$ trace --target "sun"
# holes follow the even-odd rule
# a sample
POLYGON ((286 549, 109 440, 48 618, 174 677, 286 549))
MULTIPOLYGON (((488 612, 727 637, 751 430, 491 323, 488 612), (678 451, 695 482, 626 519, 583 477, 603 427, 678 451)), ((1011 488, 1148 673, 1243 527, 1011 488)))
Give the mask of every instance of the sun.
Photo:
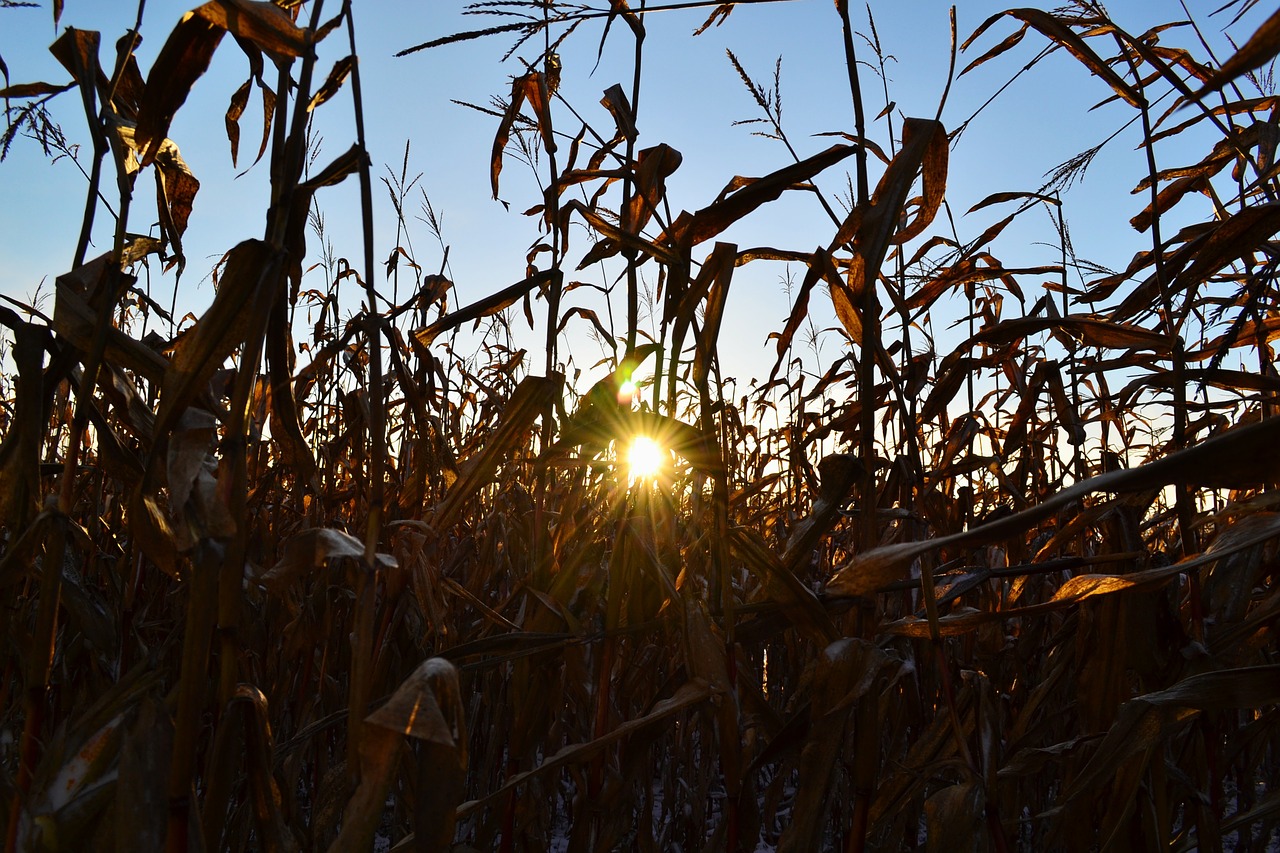
POLYGON ((630 476, 633 480, 642 479, 653 479, 660 473, 669 454, 652 438, 641 434, 633 438, 627 451, 626 458, 630 476))

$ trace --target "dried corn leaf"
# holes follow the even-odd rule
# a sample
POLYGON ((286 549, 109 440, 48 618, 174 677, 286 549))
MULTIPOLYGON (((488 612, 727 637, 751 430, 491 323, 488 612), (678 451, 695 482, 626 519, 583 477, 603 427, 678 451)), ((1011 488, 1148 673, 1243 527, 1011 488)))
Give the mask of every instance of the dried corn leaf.
POLYGON ((230 147, 232 164, 234 168, 237 162, 240 134, 239 121, 243 114, 248 102, 252 82, 252 78, 245 81, 232 95, 224 120, 225 127, 230 147))
POLYGON ((581 762, 608 746, 626 738, 649 726, 680 713, 703 702, 714 694, 712 687, 704 681, 692 679, 683 685, 669 698, 655 703, 647 714, 627 721, 613 728, 606 734, 589 742, 567 745, 534 769, 514 776, 499 788, 486 794, 479 800, 473 800, 462 804, 458 810, 458 817, 465 816, 511 790, 549 772, 573 763, 581 762))
POLYGON ((643 255, 641 262, 650 256, 668 266, 677 266, 681 261, 669 248, 613 225, 604 216, 584 205, 581 201, 574 199, 561 206, 561 215, 567 223, 569 215, 575 212, 581 214, 595 232, 602 237, 583 257, 576 269, 581 270, 593 264, 616 255, 626 247, 643 255))
POLYGON ((1089 761, 1065 788, 1059 799, 1060 808, 1083 795, 1097 795, 1105 783, 1114 777, 1125 760, 1139 752, 1155 749, 1180 726, 1201 712, 1258 708, 1280 702, 1280 664, 1208 672, 1188 677, 1168 689, 1139 696, 1122 705, 1114 722, 1089 761))
POLYGON ((975 779, 943 788, 926 799, 924 805, 924 816, 927 834, 925 850, 929 853, 949 853, 953 851, 974 851, 984 849, 981 845, 983 828, 982 815, 985 809, 985 799, 982 787, 975 779))
MULTIPOLYGON (((332 528, 310 528, 290 537, 282 544, 283 556, 275 565, 260 577, 260 581, 269 589, 283 594, 298 578, 305 578, 332 559, 363 560, 365 550, 362 541, 344 531, 332 528)), ((378 562, 384 566, 394 565, 394 558, 384 554, 378 554, 378 562)))
POLYGON ((100 36, 98 32, 68 27, 49 49, 52 54, 84 89, 90 97, 96 94, 101 72, 98 59, 100 36))
MULTIPOLYGON (((173 357, 165 373, 157 419, 158 437, 167 434, 180 414, 204 388, 214 371, 222 367, 225 360, 252 335, 261 335, 270 316, 270 308, 279 294, 281 255, 262 240, 245 240, 230 251, 214 301, 197 322, 176 344, 173 357)), ((258 365, 241 365, 242 370, 256 371, 258 365)))
POLYGON ((974 335, 958 350, 966 350, 978 344, 1001 346, 1044 331, 1064 334, 1084 345, 1112 349, 1137 349, 1163 353, 1171 352, 1172 345, 1167 335, 1127 323, 1115 322, 1097 317, 1081 316, 1061 317, 1027 317, 1004 320, 974 335))
POLYGON ((693 214, 682 213, 664 236, 669 245, 695 245, 715 236, 762 205, 778 198, 786 190, 795 188, 855 153, 859 149, 852 145, 837 144, 822 152, 757 179, 734 179, 715 202, 693 214))
POLYGON ((1081 482, 1060 491, 1036 506, 961 533, 921 542, 898 543, 862 553, 835 571, 827 583, 827 593, 840 596, 862 596, 906 576, 912 561, 939 548, 966 547, 1020 535, 1030 527, 1093 492, 1138 492, 1173 484, 1197 485, 1212 488, 1239 488, 1266 483, 1280 475, 1280 424, 1270 420, 1226 431, 1202 443, 1135 468, 1112 471, 1081 482))
POLYGON ((843 638, 828 645, 817 659, 813 678, 812 723, 800 760, 801 773, 791 820, 778 844, 778 853, 798 853, 820 849, 832 787, 832 776, 837 762, 845 751, 846 724, 851 711, 859 702, 867 700, 882 671, 893 664, 894 660, 888 653, 862 640, 843 638))
MULTIPOLYGON (((1166 254, 1164 264, 1168 290, 1171 294, 1186 290, 1193 290, 1207 281, 1222 268, 1235 261, 1266 250, 1267 244, 1280 228, 1280 204, 1269 203, 1249 206, 1223 219, 1195 228, 1189 235, 1180 235, 1170 242, 1182 241, 1183 245, 1171 254, 1166 254)), ((1147 311, 1159 295, 1161 282, 1154 272, 1109 313, 1112 320, 1122 322, 1147 311)), ((1149 252, 1138 255, 1123 275, 1102 280, 1093 284, 1097 298, 1102 298, 1137 270, 1154 262, 1149 252)))
POLYGON ((510 99, 502 113, 491 150, 490 165, 490 175, 493 198, 499 199, 499 177, 503 167, 503 158, 510 136, 511 130, 518 116, 527 91, 525 83, 527 77, 537 72, 530 72, 513 80, 510 99))
POLYGON ((277 853, 292 853, 300 848, 285 819, 280 790, 275 777, 274 766, 275 750, 267 698, 256 686, 242 684, 237 687, 227 710, 229 716, 239 710, 243 720, 245 754, 251 803, 263 849, 277 853))
POLYGON ((470 321, 476 321, 495 314, 505 309, 535 289, 545 287, 560 279, 561 273, 557 270, 539 271, 527 278, 441 318, 434 323, 414 333, 414 338, 418 345, 425 348, 430 346, 439 335, 470 321))
POLYGON ((852 240, 853 255, 849 265, 848 285, 854 295, 861 293, 864 287, 876 285, 884 259, 890 245, 898 240, 898 235, 908 236, 918 233, 931 222, 938 209, 945 186, 946 154, 946 133, 941 123, 933 120, 908 118, 904 124, 902 146, 887 168, 865 209, 856 207, 844 221, 832 243, 832 248, 852 240), (913 220, 899 229, 911 188, 922 169, 926 177, 925 202, 913 220))
POLYGON ((294 472, 299 484, 311 489, 313 493, 319 493, 318 468, 310 447, 302 431, 297 401, 292 380, 292 337, 289 333, 288 304, 281 298, 273 307, 274 318, 267 328, 265 347, 270 393, 270 422, 273 436, 279 445, 284 462, 294 472))
POLYGON ((745 567, 760 578, 765 592, 771 600, 778 602, 784 615, 799 632, 812 642, 828 646, 841 636, 830 616, 809 587, 798 578, 762 541, 759 534, 736 526, 729 531, 730 546, 734 555, 743 561, 745 567))
POLYGON ((26 84, 17 84, 0 88, 0 98, 9 99, 36 97, 46 95, 54 95, 69 90, 77 85, 75 82, 60 85, 56 85, 43 82, 37 82, 26 84))
POLYGON ((172 578, 179 579, 177 538, 164 511, 160 506, 156 494, 142 492, 143 483, 139 483, 138 487, 133 490, 127 518, 128 528, 133 539, 148 559, 172 578))
POLYGON ((431 523, 438 529, 444 529, 455 521, 465 502, 469 501, 480 488, 491 481, 502 461, 522 446, 535 420, 548 414, 561 387, 559 376, 554 379, 528 375, 521 381, 503 408, 499 421, 486 440, 483 449, 460 463, 460 475, 435 511, 431 523))
POLYGON ((355 55, 349 55, 338 61, 331 69, 324 82, 312 97, 308 104, 307 111, 310 112, 336 95, 356 64, 356 59, 355 55))
POLYGON ((627 210, 626 226, 632 233, 639 234, 657 210, 666 195, 666 181, 681 165, 683 158, 679 151, 665 144, 661 144, 638 152, 633 194, 627 210))
POLYGON ((1192 97, 1198 100, 1222 88, 1235 79, 1261 67, 1271 61, 1280 51, 1280 9, 1269 17, 1238 51, 1229 58, 1205 83, 1192 97))
POLYGON ((288 11, 279 4, 265 0, 212 0, 188 14, 196 14, 244 41, 250 42, 262 51, 278 59, 283 60, 304 56, 311 51, 312 37, 309 31, 296 25, 288 11))
MULTIPOLYGON (((711 374, 717 358, 717 345, 730 285, 735 267, 733 262, 737 252, 736 244, 717 242, 712 254, 686 297, 686 303, 689 297, 702 289, 702 281, 706 280, 706 297, 703 306, 703 321, 701 329, 696 329, 696 343, 693 367, 694 385, 699 388, 709 388, 711 374)), ((676 340, 683 341, 683 329, 676 340)))
POLYGON ((620 84, 615 84, 606 89, 600 102, 613 117, 616 130, 615 139, 625 139, 629 141, 634 141, 638 134, 635 124, 635 116, 629 101, 620 84))
POLYGON ((41 448, 44 441, 43 361, 47 332, 12 315, 7 323, 13 327, 14 341, 10 354, 17 369, 17 376, 12 419, 0 444, 0 520, 12 536, 24 530, 37 513, 41 496, 40 477, 41 448))
MULTIPOLYGON (((995 22, 1006 15, 1020 20, 1068 51, 1096 76, 1101 78, 1110 85, 1114 92, 1132 106, 1139 107, 1144 103, 1142 96, 1090 48, 1081 36, 1074 31, 1064 19, 1046 11, 1028 8, 1017 8, 998 13, 987 19, 962 45, 962 49, 966 48, 995 22)), ((983 56, 980 61, 986 61, 1016 45, 1021 39, 1020 35, 1017 39, 1008 39, 983 56)), ((980 63, 974 62, 966 71, 980 63)))
POLYGON ((171 122, 195 83, 208 68, 213 56, 227 29, 201 13, 202 9, 217 3, 210 3, 199 9, 186 13, 171 32, 150 70, 139 108, 135 137, 142 167, 150 164, 167 136, 171 122))
MULTIPOLYGON (((333 853, 361 849, 370 849, 405 747, 406 736, 440 748, 430 753, 434 758, 451 762, 455 778, 467 765, 466 728, 456 667, 441 658, 431 658, 420 665, 399 687, 389 700, 366 718, 360 750, 361 772, 359 786, 344 811, 341 832, 329 850, 333 853)), ((440 827, 419 827, 420 850, 442 851, 447 848, 434 845, 426 847, 427 839, 440 827)), ((436 816, 447 821, 453 818, 453 809, 436 809, 436 816)), ((418 790, 417 797, 430 799, 434 791, 418 790)), ((446 767, 434 768, 442 776, 446 767)), ((448 840, 452 842, 452 832, 447 832, 448 840)), ((419 779, 432 780, 431 775, 419 779)))
POLYGON ((153 157, 161 238, 171 247, 170 252, 180 266, 185 266, 182 241, 192 210, 195 197, 200 187, 200 183, 182 158, 178 146, 166 138, 157 148, 153 157))

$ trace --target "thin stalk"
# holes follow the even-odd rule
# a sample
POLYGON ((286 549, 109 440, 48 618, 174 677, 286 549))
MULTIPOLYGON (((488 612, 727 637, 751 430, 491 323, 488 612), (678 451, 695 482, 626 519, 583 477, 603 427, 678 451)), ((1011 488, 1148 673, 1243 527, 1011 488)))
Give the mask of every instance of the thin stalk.
POLYGON ((350 55, 355 58, 352 68, 352 91, 357 144, 362 152, 358 172, 361 200, 367 335, 369 343, 369 375, 368 388, 370 412, 369 509, 364 541, 364 552, 357 594, 357 608, 351 677, 347 743, 349 771, 354 773, 358 764, 363 718, 368 711, 371 669, 374 654, 373 639, 375 592, 379 576, 376 556, 381 533, 385 485, 386 425, 386 398, 383 392, 383 374, 382 337, 375 278, 371 173, 366 141, 360 69, 350 0, 345 0, 342 11, 349 37, 350 55))
MULTIPOLYGON (((635 350, 638 324, 639 302, 638 279, 636 265, 636 249, 627 246, 623 251, 627 261, 627 339, 626 352, 629 356, 635 350)), ((632 88, 630 104, 632 112, 632 127, 638 123, 638 115, 642 70, 644 34, 643 23, 646 0, 641 0, 636 13, 641 25, 635 35, 632 88)), ((629 232, 636 226, 630 219, 630 205, 634 188, 633 171, 635 167, 635 136, 630 136, 626 139, 625 162, 621 214, 623 232, 629 232)), ((658 392, 661 383, 655 382, 655 411, 658 392)), ((657 362, 661 365, 661 353, 657 362)))
MULTIPOLYGON (((1150 114, 1150 107, 1140 71, 1130 52, 1119 35, 1115 35, 1116 41, 1129 66, 1139 98, 1148 176, 1150 202, 1152 211, 1151 229, 1153 259, 1165 333, 1172 340, 1171 369, 1174 426, 1173 435, 1173 453, 1183 449, 1187 443, 1186 357, 1164 260, 1159 201, 1158 169, 1151 140, 1154 134, 1150 114)), ((1189 489, 1185 484, 1174 485, 1182 554, 1186 557, 1199 552, 1194 524, 1195 512, 1189 489)), ((1189 573, 1195 603, 1199 601, 1197 574, 1189 573)), ((1202 627, 1197 624, 1194 628, 1200 635, 1202 627)))
MULTIPOLYGON (((715 412, 725 412, 721 381, 716 382, 718 405, 713 407, 709 386, 710 371, 697 382, 700 407, 700 427, 704 434, 716 434, 720 457, 720 466, 712 478, 713 538, 710 545, 711 573, 718 586, 718 603, 724 631, 728 683, 733 701, 726 697, 717 722, 721 729, 721 767, 726 796, 726 850, 735 853, 739 850, 741 781, 739 757, 728 754, 730 750, 741 751, 741 724, 731 709, 738 708, 737 662, 735 628, 736 612, 733 584, 733 566, 729 552, 729 525, 728 450, 730 443, 724 416, 717 418, 715 412), (731 722, 734 731, 727 731, 731 722)), ((709 358, 714 364, 715 355, 709 358)))
MULTIPOLYGON (((857 373, 859 396, 860 455, 864 469, 860 498, 860 539, 864 548, 873 548, 877 542, 874 384, 875 380, 875 354, 880 346, 879 309, 876 281, 865 281, 863 287, 861 310, 863 338, 857 373)), ((841 19, 846 68, 854 112, 855 134, 859 140, 865 138, 865 118, 862 92, 859 80, 857 61, 847 0, 837 0, 836 7, 841 19)), ((856 206, 868 205, 870 198, 865 146, 859 144, 855 157, 857 190, 856 206)))
MULTIPOLYGON (((558 182, 558 169, 552 129, 540 127, 548 160, 549 184, 550 192, 544 192, 546 207, 546 220, 551 235, 551 269, 559 272, 561 262, 560 241, 555 233, 556 225, 559 221, 559 192, 555 189, 558 182)), ((551 377, 556 371, 558 362, 557 355, 559 313, 563 287, 562 276, 557 275, 548 284, 548 316, 545 348, 546 360, 546 376, 551 377)), ((544 56, 549 58, 551 54, 549 37, 551 0, 543 0, 544 56)), ((543 103, 549 105, 550 93, 545 73, 539 73, 538 78, 543 103)), ((549 444, 550 436, 549 431, 543 437, 549 444)))
MULTIPOLYGON (((1056 210, 1060 244, 1060 260, 1062 271, 1060 283, 1062 290, 1062 313, 1065 318, 1069 313, 1069 303, 1067 269, 1068 258, 1067 251, 1067 232, 1060 194, 1055 190, 1054 197, 1057 201, 1056 210)), ((1077 367, 1078 347, 1073 337, 1068 347, 1068 372, 1071 378, 1071 386, 1072 402, 1078 417, 1081 410, 1080 382, 1077 367)), ((1083 448, 1083 442, 1073 445, 1073 475, 1077 483, 1087 477, 1086 465, 1083 448)))

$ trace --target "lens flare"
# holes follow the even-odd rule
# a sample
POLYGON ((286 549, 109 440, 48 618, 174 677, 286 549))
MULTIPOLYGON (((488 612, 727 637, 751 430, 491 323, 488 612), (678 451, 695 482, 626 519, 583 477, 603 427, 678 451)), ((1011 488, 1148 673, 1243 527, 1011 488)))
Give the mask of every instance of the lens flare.
POLYGON ((633 479, 650 479, 656 477, 661 471, 667 454, 660 445, 651 438, 646 436, 636 436, 632 441, 627 452, 627 462, 630 474, 633 479))

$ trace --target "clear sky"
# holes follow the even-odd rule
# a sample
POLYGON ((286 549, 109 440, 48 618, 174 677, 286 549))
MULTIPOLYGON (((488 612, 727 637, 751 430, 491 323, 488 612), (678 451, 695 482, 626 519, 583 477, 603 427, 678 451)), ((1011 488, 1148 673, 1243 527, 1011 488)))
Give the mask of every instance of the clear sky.
MULTIPOLYGON (((538 239, 535 219, 520 214, 540 199, 528 169, 508 157, 501 191, 511 210, 490 198, 488 162, 496 119, 450 103, 453 99, 481 104, 509 92, 509 77, 524 70, 516 58, 500 63, 513 38, 500 35, 393 58, 394 52, 451 33, 508 21, 464 16, 455 0, 367 0, 355 6, 371 153, 377 177, 399 170, 407 139, 411 144, 408 169, 442 215, 457 305, 474 300, 522 278, 527 248, 538 239)), ((639 121, 641 147, 664 142, 684 153, 684 164, 668 183, 672 210, 704 207, 734 175, 762 175, 791 162, 784 147, 732 122, 761 115, 724 54, 731 48, 757 80, 771 86, 775 60, 782 57, 783 124, 802 158, 834 142, 815 133, 853 130, 838 18, 830 0, 739 6, 723 24, 693 38, 706 9, 648 15, 639 121)), ((1107 87, 1061 50, 1015 83, 978 117, 953 148, 948 193, 961 238, 972 238, 1004 213, 989 210, 963 216, 970 206, 994 191, 1037 190, 1049 169, 1104 139, 1135 114, 1123 103, 1088 109, 1111 94, 1107 87)), ((222 251, 264 230, 267 176, 264 163, 236 178, 222 121, 230 97, 249 72, 244 57, 228 38, 176 119, 170 133, 202 184, 187 234, 189 269, 179 288, 179 311, 200 312, 213 295, 207 272, 222 251)), ((0 171, 0 292, 25 300, 50 291, 53 277, 67 269, 77 236, 86 182, 71 162, 50 163, 30 140, 18 139, 0 171)), ((1133 127, 1103 151, 1084 180, 1063 197, 1077 252, 1084 258, 1119 268, 1150 241, 1127 224, 1147 199, 1129 194, 1146 169, 1133 127)), ((903 116, 933 117, 945 82, 949 44, 948 3, 916 0, 870 3, 887 65, 895 133, 903 116)), ((730 296, 722 353, 727 375, 765 375, 772 363, 768 333, 783 327, 788 309, 781 264, 754 264, 739 271, 730 296)), ((600 94, 615 82, 630 90, 633 43, 625 25, 616 22, 598 69, 591 73, 602 25, 584 24, 565 44, 562 94, 595 128, 611 128, 600 94)), ((0 8, 0 50, 12 83, 68 80, 46 49, 57 34, 48 0, 36 8, 0 8)), ((798 194, 762 209, 721 239, 805 251, 829 242, 833 229, 810 197, 798 194)), ((1033 31, 1016 49, 955 81, 942 121, 949 130, 957 126, 1047 44, 1033 31)), ((361 251, 356 181, 318 195, 335 251, 359 266, 361 251)), ((66 0, 61 25, 102 30, 106 65, 111 46, 134 19, 137 4, 120 0, 66 0)), ((1031 212, 994 247, 1006 264, 1053 263, 1056 239, 1048 214, 1031 212)), ((320 166, 355 140, 348 89, 319 110, 320 166)), ((139 58, 144 73, 189 2, 151 0, 146 4, 139 58)), ((1107 5, 1117 23, 1135 33, 1184 15, 1177 1, 1127 0, 1107 5)), ((1222 0, 1187 0, 1188 7, 1223 59, 1231 50, 1219 33, 1228 15, 1209 16, 1222 0)), ((54 113, 73 142, 88 143, 78 100, 71 91, 53 102, 54 113)), ((1211 136, 1159 147, 1161 166, 1189 165, 1207 154, 1211 136)), ((377 185, 377 258, 384 259, 394 247, 395 225, 384 187, 377 185)), ((427 272, 437 272, 442 253, 423 224, 411 220, 414 255, 427 272)), ((985 0, 965 0, 958 9, 960 40, 1004 5, 985 0)), ((256 93, 242 122, 241 171, 252 161, 261 127, 256 93)), ((1008 18, 992 27, 959 61, 959 68, 1017 28, 1008 18)), ((321 46, 321 74, 346 52, 346 34, 339 31, 321 46)), ((885 105, 876 76, 863 70, 870 119, 885 105)), ((831 199, 843 191, 845 175, 836 168, 819 180, 831 199)), ((94 241, 102 252, 110 247, 110 217, 100 211, 94 241)), ((1269 10, 1253 13, 1231 31, 1241 43, 1269 10)), ((156 300, 167 306, 174 283, 171 276, 152 281, 156 300)), ((1171 44, 1195 45, 1193 33, 1184 28, 1164 35, 1171 44)), ((858 31, 869 35, 866 6, 852 4, 858 31)), ((575 133, 578 122, 557 107, 557 128, 575 133)), ((840 352, 840 340, 828 336, 822 352, 827 363, 840 352)), ((882 146, 889 142, 883 118, 869 133, 882 146)), ((145 202, 130 230, 149 231, 145 202)), ((581 367, 600 355, 573 349, 581 367)), ((871 49, 859 41, 860 60, 875 62, 871 49)), ((417 215, 421 198, 415 189, 407 211, 417 215)), ((532 60, 538 49, 530 44, 516 53, 532 60)), ((1029 281, 1029 302, 1039 296, 1038 286, 1029 281)))

